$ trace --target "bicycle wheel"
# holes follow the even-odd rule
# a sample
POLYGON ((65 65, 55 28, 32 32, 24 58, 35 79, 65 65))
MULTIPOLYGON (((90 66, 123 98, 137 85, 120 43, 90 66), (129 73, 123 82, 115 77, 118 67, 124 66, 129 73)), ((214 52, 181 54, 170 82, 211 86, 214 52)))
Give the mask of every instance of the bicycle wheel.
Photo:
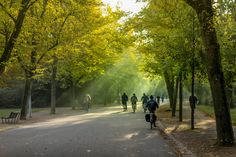
POLYGON ((150 113, 150 129, 154 128, 153 127, 153 113, 150 113))
POLYGON ((136 109, 136 105, 134 103, 132 106, 132 107, 134 113, 136 109))

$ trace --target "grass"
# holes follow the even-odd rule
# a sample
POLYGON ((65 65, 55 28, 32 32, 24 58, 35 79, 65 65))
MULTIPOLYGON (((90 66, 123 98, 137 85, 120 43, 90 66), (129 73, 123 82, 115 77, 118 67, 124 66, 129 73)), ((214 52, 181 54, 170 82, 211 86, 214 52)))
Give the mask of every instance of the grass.
MULTIPOLYGON (((214 118, 215 117, 214 114, 214 110, 213 106, 200 105, 196 107, 198 108, 198 109, 210 116, 214 118)), ((236 125, 236 108, 232 109, 230 109, 231 115, 231 119, 233 124, 236 125)))
POLYGON ((8 108, 6 109, 0 109, 0 117, 6 117, 12 112, 19 112, 20 110, 21 109, 13 108, 8 108))
MULTIPOLYGON (((8 108, 4 109, 0 109, 0 117, 6 117, 12 112, 20 112, 20 109, 18 108, 8 108)), ((47 108, 32 108, 32 112, 38 112, 42 111, 46 109, 49 109, 47 108)))

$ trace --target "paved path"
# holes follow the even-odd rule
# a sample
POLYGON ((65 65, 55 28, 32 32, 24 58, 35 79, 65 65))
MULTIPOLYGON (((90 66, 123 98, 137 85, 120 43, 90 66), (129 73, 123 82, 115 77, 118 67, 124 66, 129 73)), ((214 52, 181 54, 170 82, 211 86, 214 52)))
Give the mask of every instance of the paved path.
POLYGON ((120 106, 107 109, 100 109, 89 112, 91 113, 67 116, 50 120, 45 122, 40 122, 3 132, 0 132, 0 157, 112 157, 146 157, 150 156, 161 157, 175 157, 176 155, 171 151, 169 147, 160 135, 157 129, 150 131, 148 123, 144 122, 144 114, 140 110, 136 113, 126 112, 120 112, 120 106))

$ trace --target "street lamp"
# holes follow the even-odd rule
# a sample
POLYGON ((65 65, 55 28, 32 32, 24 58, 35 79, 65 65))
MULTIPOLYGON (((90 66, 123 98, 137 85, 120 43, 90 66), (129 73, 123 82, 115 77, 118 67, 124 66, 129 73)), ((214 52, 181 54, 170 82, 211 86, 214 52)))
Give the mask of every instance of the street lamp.
POLYGON ((195 16, 193 11, 192 20, 192 58, 191 65, 192 77, 191 92, 191 97, 190 95, 189 99, 191 110, 191 128, 193 131, 194 127, 194 112, 197 99, 195 95, 194 94, 194 89, 195 73, 195 16))

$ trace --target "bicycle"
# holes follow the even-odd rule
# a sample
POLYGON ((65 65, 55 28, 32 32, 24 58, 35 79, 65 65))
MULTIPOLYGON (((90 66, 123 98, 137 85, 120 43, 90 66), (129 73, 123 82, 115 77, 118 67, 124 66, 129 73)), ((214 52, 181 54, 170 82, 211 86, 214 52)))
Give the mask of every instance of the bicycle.
POLYGON ((147 110, 147 106, 146 108, 147 104, 146 102, 143 102, 143 106, 144 112, 145 114, 147 110))
POLYGON ((136 107, 136 103, 132 103, 132 108, 134 113, 135 113, 136 107))
POLYGON ((150 122, 150 129, 154 128, 153 127, 153 126, 156 127, 155 124, 156 119, 156 115, 152 112, 150 112, 149 115, 149 120, 146 122, 150 122))

